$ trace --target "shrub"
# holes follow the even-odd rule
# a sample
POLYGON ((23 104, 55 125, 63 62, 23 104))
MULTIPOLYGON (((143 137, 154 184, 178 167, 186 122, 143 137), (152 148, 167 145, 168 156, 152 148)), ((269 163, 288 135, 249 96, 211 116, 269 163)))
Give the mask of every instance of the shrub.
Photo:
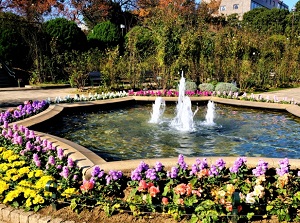
POLYGON ((231 91, 232 92, 239 92, 239 88, 237 88, 234 84, 230 83, 219 82, 216 86, 215 89, 215 91, 220 92, 226 92, 227 94, 231 91))
POLYGON ((215 87, 213 84, 209 83, 203 83, 198 86, 198 87, 200 91, 206 91, 210 92, 214 91, 215 87))
POLYGON ((186 90, 189 91, 193 91, 197 90, 197 86, 195 82, 191 81, 186 81, 185 86, 186 90))

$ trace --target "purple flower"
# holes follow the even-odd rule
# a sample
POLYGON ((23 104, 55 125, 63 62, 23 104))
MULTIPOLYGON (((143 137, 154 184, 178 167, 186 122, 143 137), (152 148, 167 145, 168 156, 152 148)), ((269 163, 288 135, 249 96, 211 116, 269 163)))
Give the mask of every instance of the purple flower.
POLYGON ((148 169, 146 172, 146 178, 150 179, 151 180, 157 180, 158 178, 156 172, 156 170, 154 169, 148 169))
POLYGON ((69 168, 67 166, 63 166, 62 171, 60 174, 63 178, 67 179, 69 175, 69 168))
POLYGON ((160 162, 156 162, 155 169, 158 173, 159 172, 163 170, 163 164, 160 162))
POLYGON ((211 165, 209 172, 209 176, 218 176, 219 174, 217 167, 215 165, 211 165))
POLYGON ((235 164, 231 167, 229 169, 231 173, 238 173, 240 167, 244 165, 246 162, 246 158, 244 157, 240 157, 233 163, 235 164))
POLYGON ((122 178, 123 174, 121 171, 118 171, 110 170, 108 174, 111 178, 112 179, 116 181, 117 180, 121 178, 122 178))
POLYGON ((177 177, 179 172, 179 169, 176 167, 172 167, 170 173, 168 170, 167 175, 167 176, 173 179, 177 177))
POLYGON ((54 156, 49 156, 48 160, 48 164, 53 165, 55 165, 56 161, 55 163, 55 159, 54 156))
POLYGON ((279 161, 279 168, 276 168, 276 172, 279 176, 283 176, 285 174, 289 172, 289 161, 286 157, 285 159, 279 161))
POLYGON ((94 166, 94 167, 91 172, 91 176, 94 177, 98 176, 98 174, 99 174, 101 170, 99 166, 94 166))
POLYGON ((186 170, 188 167, 189 166, 185 163, 184 158, 184 157, 181 153, 178 158, 178 165, 182 168, 180 169, 186 170))
POLYGON ((226 162, 222 159, 221 158, 216 161, 216 165, 220 171, 221 170, 224 168, 225 168, 226 162))
POLYGON ((8 121, 4 121, 3 126, 6 130, 9 126, 8 123, 9 125, 8 121))
POLYGON ((138 168, 134 170, 131 172, 131 180, 138 181, 142 180, 142 176, 141 171, 140 172, 138 168))
POLYGON ((61 160, 62 160, 64 156, 63 153, 63 149, 59 148, 57 148, 57 157, 61 160))
POLYGON ((260 176, 265 174, 268 168, 268 163, 263 161, 264 160, 259 160, 258 164, 256 168, 252 170, 252 173, 256 176, 260 176))
POLYGON ((73 166, 74 168, 74 160, 73 162, 72 158, 68 157, 67 166, 72 168, 73 166))

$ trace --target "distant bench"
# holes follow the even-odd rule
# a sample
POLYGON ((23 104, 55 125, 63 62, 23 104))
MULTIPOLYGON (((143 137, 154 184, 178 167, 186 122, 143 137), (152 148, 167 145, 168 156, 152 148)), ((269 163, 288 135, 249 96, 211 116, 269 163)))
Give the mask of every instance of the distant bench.
POLYGON ((90 86, 100 86, 102 81, 101 73, 98 71, 93 71, 89 73, 89 82, 90 86))

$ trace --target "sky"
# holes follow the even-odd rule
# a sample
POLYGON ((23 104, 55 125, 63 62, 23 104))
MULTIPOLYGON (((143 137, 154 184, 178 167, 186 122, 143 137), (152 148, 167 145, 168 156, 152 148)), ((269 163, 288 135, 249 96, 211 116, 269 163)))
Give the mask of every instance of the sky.
POLYGON ((298 1, 299 0, 283 0, 283 2, 289 6, 289 10, 291 10, 295 5, 298 1))

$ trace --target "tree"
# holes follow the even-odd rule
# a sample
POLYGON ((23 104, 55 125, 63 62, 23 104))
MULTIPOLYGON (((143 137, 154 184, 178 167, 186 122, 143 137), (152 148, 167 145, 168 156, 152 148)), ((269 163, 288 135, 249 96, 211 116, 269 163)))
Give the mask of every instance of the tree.
POLYGON ((29 48, 22 36, 22 33, 21 29, 24 28, 24 24, 22 27, 22 18, 12 13, 0 13, 0 57, 2 58, 12 66, 22 69, 28 68, 28 56, 29 48))
POLYGON ((88 40, 94 47, 98 47, 104 49, 115 46, 119 43, 121 35, 119 30, 117 26, 111 22, 109 21, 105 21, 107 22, 102 22, 96 25, 93 29, 88 35, 88 40))
POLYGON ((50 13, 53 6, 58 6, 59 2, 60 1, 54 0, 46 0, 42 1, 30 0, 8 0, 4 1, 0 1, 0 6, 6 10, 9 11, 13 12, 21 16, 25 17, 27 21, 36 22, 41 22, 43 18, 41 17, 50 13))
POLYGON ((67 20, 68 19, 62 18, 58 18, 48 21, 44 24, 44 28, 45 32, 49 35, 50 39, 51 40, 56 42, 55 47, 56 45, 58 52, 62 52, 66 50, 70 51, 71 50, 84 50, 86 47, 87 40, 85 35, 81 29, 77 26, 75 22, 67 20))

